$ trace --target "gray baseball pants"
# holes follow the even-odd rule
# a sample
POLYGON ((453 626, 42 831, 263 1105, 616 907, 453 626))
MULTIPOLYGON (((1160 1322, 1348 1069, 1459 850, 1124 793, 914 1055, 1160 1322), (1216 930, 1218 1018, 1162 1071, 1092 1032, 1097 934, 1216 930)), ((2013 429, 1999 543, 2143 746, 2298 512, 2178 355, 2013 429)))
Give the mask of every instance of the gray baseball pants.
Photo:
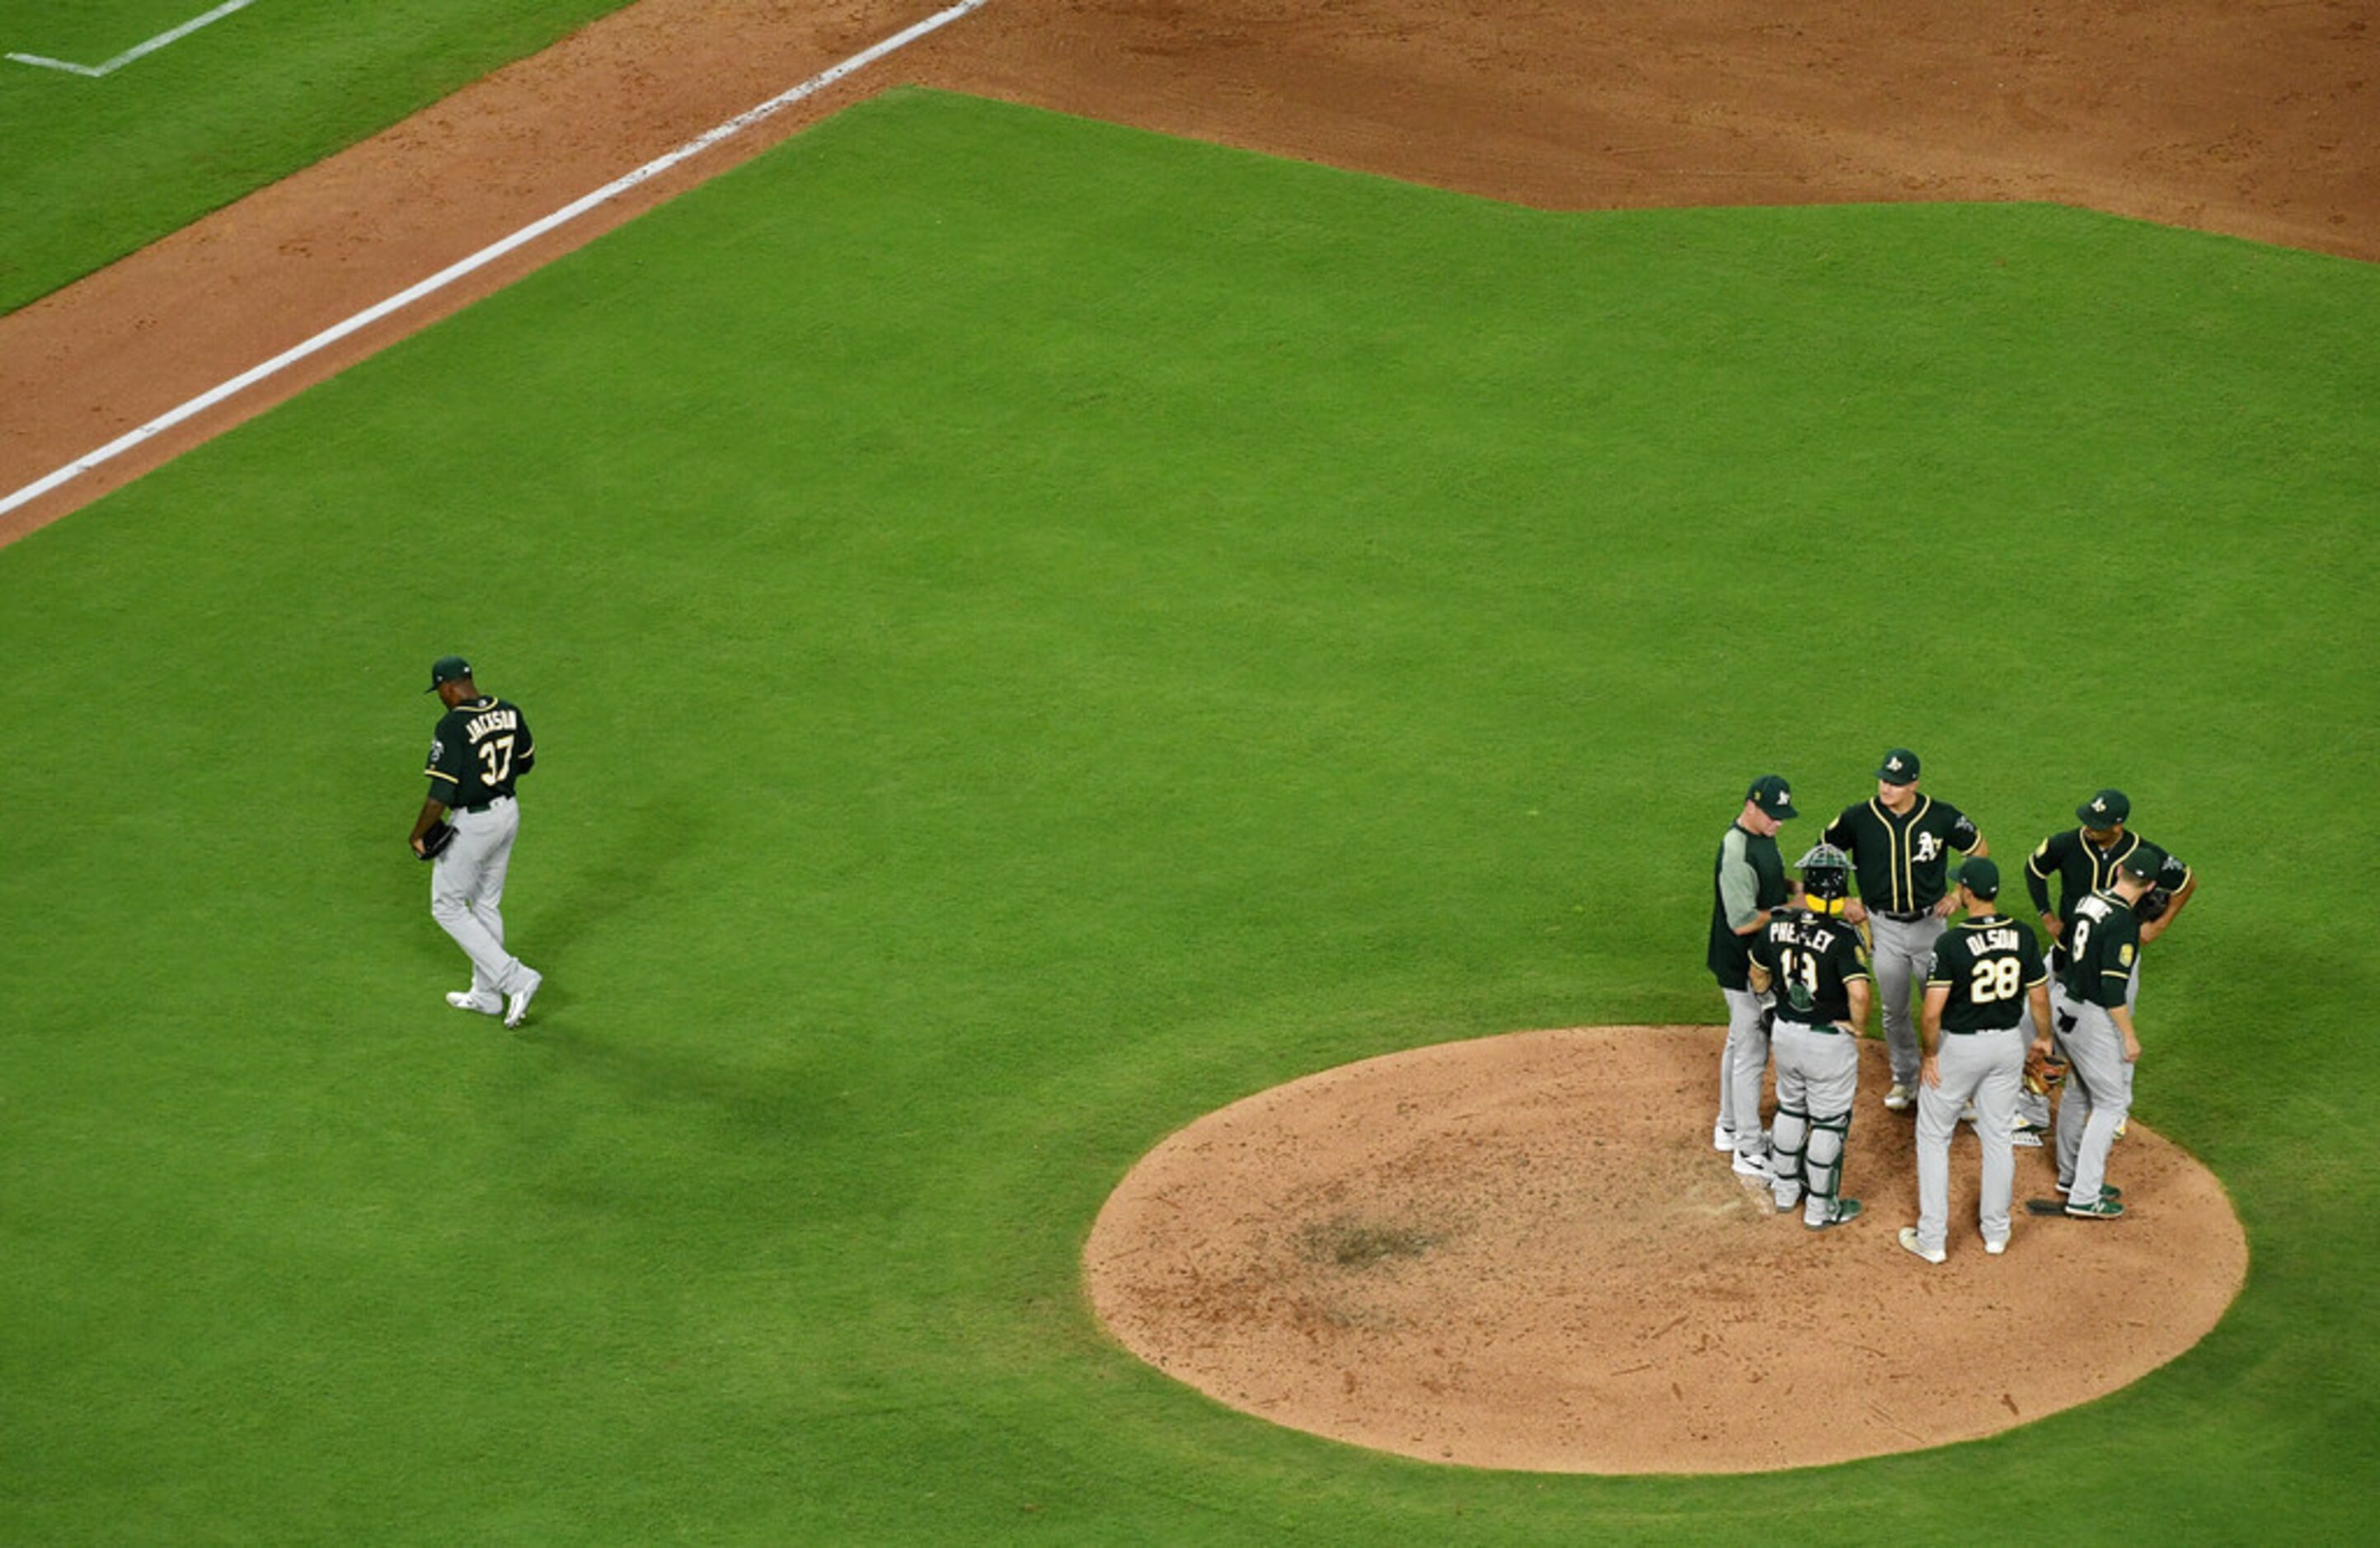
MULTIPOLYGON (((2049 1095, 2022 1089, 2021 1084, 2016 1113, 2020 1122, 2038 1130, 2049 1130, 2052 1121, 2049 1095)), ((2061 1025, 2077 1016, 2079 1003, 2067 997, 2061 973, 2053 968, 2047 987, 2053 1020, 2061 1025)), ((2128 1010, 2136 1006, 2141 970, 2136 959, 2129 976, 2126 999, 2128 1010)), ((2036 1035, 2028 998, 2021 1028, 2028 1041, 2036 1035)), ((2127 1065, 2125 1074, 2129 1094, 2131 1066, 2127 1065)))
POLYGON ((1915 1142, 1920 1206, 1918 1245, 1928 1253, 1946 1250, 1949 1146, 1964 1105, 1972 1100, 1978 1113, 1976 1130, 1982 1152, 1979 1228, 1985 1241, 2008 1240, 2014 1167, 2011 1142, 2016 1100, 2021 1085, 2026 1034, 2013 1028, 1968 1034, 1945 1031, 1937 1060, 1938 1086, 1919 1085, 1915 1142))
POLYGON ((1931 967, 1935 949, 1948 924, 1942 917, 1933 914, 1907 923, 1891 920, 1871 909, 1868 919, 1873 943, 1873 972, 1879 1000, 1893 1082, 1914 1090, 1917 1083, 1921 1054, 1912 1003, 1912 987, 1922 986, 1931 967))
POLYGON ((455 838, 432 864, 431 912, 434 918, 472 961, 472 992, 480 998, 515 993, 526 986, 528 973, 517 958, 505 952, 501 901, 519 820, 517 804, 512 799, 499 797, 482 813, 458 809, 453 813, 455 838))
POLYGON ((2122 1035, 2107 1009, 2086 1003, 2079 1006, 2076 1027, 2057 1040, 2071 1068, 2058 1109, 2055 1139, 2058 1172, 2070 1200, 2089 1203, 2097 1200, 2119 1125, 2128 1113, 2132 1093, 2131 1066, 2124 1059, 2122 1035))
POLYGON ((1840 1196, 1848 1127, 1855 1097, 1858 1070, 1857 1039, 1832 1028, 1814 1028, 1779 1019, 1775 1025, 1778 1102, 1774 1131, 1776 1155, 1772 1193, 1779 1210, 1790 1208, 1806 1191, 1805 1223, 1819 1223, 1840 1196))
POLYGON ((1762 1084, 1769 1057, 1769 1038, 1761 1026, 1762 1005, 1759 997, 1749 990, 1721 989, 1729 1014, 1729 1028, 1721 1059, 1719 1126, 1734 1133, 1736 1155, 1758 1159, 1766 1155, 1760 1114, 1762 1084))

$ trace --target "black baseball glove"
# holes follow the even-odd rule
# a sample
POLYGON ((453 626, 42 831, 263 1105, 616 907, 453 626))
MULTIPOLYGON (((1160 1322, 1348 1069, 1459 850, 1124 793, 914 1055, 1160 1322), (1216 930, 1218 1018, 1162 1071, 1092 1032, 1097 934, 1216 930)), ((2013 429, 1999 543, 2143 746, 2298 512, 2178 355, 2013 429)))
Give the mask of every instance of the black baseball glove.
POLYGON ((2142 923, 2152 922, 2163 916, 2171 905, 2172 891, 2161 886, 2153 888, 2140 898, 2134 906, 2135 917, 2142 923))
POLYGON ((422 837, 419 857, 424 862, 434 860, 453 841, 455 830, 451 824, 442 822, 432 826, 422 837))

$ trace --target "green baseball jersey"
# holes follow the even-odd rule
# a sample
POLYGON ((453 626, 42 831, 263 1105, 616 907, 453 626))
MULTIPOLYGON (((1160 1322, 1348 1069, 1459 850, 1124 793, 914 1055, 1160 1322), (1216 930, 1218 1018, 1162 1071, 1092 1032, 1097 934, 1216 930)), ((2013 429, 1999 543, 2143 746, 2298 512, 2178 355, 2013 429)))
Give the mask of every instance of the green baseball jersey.
POLYGON ((1948 891, 1948 863, 1950 851, 1969 852, 1981 841, 1977 828, 1959 808, 1920 793, 1905 815, 1895 813, 1877 798, 1845 809, 1825 831, 1824 841, 1852 854, 1861 899, 1870 909, 1907 914, 1931 909, 1948 891))
POLYGON ((450 807, 481 806, 497 796, 513 796, 516 780, 533 767, 536 750, 528 722, 517 706, 489 695, 449 709, 438 723, 425 774, 430 781, 430 798, 450 807))
POLYGON ((2022 1022, 2028 990, 2046 984, 2048 974, 2041 947, 2032 929, 2009 918, 1994 914, 1968 918, 1945 933, 1938 942, 1925 986, 1949 988, 1940 1022, 1945 1032, 1970 1033, 2014 1028, 2022 1022))
POLYGON ((2131 906, 2113 892, 2098 892, 2083 899, 2074 908, 2066 942, 2070 955, 2064 985, 2070 998, 2111 1009, 2125 1005, 2129 982, 2139 950, 2139 925, 2131 906))
POLYGON ((1797 909, 1777 914, 1753 939, 1751 957, 1772 974, 1779 1019, 1810 1026, 1831 1025, 1850 1019, 1848 983, 1871 977, 1857 929, 1839 919, 1797 909))
POLYGON ((1788 894, 1783 861, 1773 838, 1752 834, 1739 824, 1731 824, 1722 840, 1714 868, 1714 902, 1706 962, 1723 989, 1747 991, 1750 937, 1735 933, 1763 910, 1780 907, 1788 894))
MULTIPOLYGON (((2080 827, 2046 837, 2033 853, 2026 865, 2026 886, 2037 911, 2046 915, 2052 908, 2050 877, 2059 877, 2062 890, 2057 915, 2067 925, 2072 925, 2076 908, 2082 901, 2111 887, 2119 862, 2143 841, 2140 836, 2126 830, 2105 851, 2093 844, 2080 827)), ((2191 868, 2168 851, 2155 885, 2177 892, 2190 881, 2191 868)))

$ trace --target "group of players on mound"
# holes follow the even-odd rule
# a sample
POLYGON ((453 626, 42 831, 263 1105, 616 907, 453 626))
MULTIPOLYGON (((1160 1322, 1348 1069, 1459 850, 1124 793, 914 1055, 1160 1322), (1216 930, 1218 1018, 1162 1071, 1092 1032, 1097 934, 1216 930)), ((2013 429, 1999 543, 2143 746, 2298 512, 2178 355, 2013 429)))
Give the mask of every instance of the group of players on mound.
POLYGON ((1771 773, 1754 781, 1717 854, 1708 961, 1729 1009, 1714 1148, 1732 1154, 1735 1173, 1768 1189, 1779 1213, 1800 1206, 1811 1230, 1852 1221, 1863 1207, 1840 1190, 1858 1069, 1857 1042, 1878 998, 1893 1078, 1884 1106, 1896 1112, 1915 1108, 1920 1220, 1898 1232, 1902 1248, 1934 1264, 1946 1261, 1949 1141, 1961 1119, 1973 1123, 1983 1150, 1979 1227, 1986 1252, 2003 1252, 2010 1237, 2015 1145, 2037 1145, 2049 1124, 2048 1092, 2062 1085, 2053 1132, 2060 1200, 2034 1203, 2040 1212, 2103 1221, 2123 1215, 2119 1191, 2105 1181, 2109 1153, 2126 1123, 2140 1045, 2133 1021, 2141 948, 2169 926, 2195 890, 2195 876, 2180 859, 2126 829, 2131 804, 2119 791, 2103 789, 2076 809, 2077 827, 2042 840, 2023 868, 2027 890, 2049 944, 2046 954, 2031 924, 1998 913, 2001 876, 1980 830, 1959 808, 1920 793, 1918 756, 1896 747, 1879 764, 1876 797, 1844 809, 1788 876, 1775 836, 1797 813, 1787 780, 1771 773), (1769 1131, 1760 1125, 1763 1080, 1773 1054, 1777 1107, 1769 1131))

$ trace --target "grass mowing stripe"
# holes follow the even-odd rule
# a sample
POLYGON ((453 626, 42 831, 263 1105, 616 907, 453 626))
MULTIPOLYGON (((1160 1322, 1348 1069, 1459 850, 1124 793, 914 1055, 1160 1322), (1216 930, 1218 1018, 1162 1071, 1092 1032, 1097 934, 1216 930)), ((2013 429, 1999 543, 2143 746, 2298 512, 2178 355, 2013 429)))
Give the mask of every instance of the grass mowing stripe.
POLYGON ((2106 1457, 2099 1533, 2324 1527, 2368 1446, 2370 1139, 2338 1121, 2374 1094, 2337 961, 2351 883, 2265 865, 2273 802, 2352 852, 2373 834, 2355 791, 2374 691, 2333 642, 2367 625, 2370 324, 2374 278, 2358 266, 2050 209, 1927 208, 1548 216, 960 99, 905 92, 840 117, 0 556, 0 632, 20 787, 76 796, 0 892, 43 930, 0 943, 13 1103, 0 1156, 12 1251, 0 1254, 0 1478, 8 1535, 185 1530, 550 1536, 1276 1538, 1288 1532, 1703 1541, 1789 1513, 1843 1541, 1955 1533, 2006 1504, 2010 1473, 2106 1457), (1091 1213, 1131 1159, 1189 1117, 1294 1074, 1394 1047, 1531 1024, 1710 1017, 1699 949, 1710 846, 1750 772, 1783 766, 1813 810, 1864 793, 1877 750, 1902 743, 2010 854, 2111 779, 2206 881, 2144 985, 2143 1115, 2215 1161, 2252 1228, 2251 1288, 2206 1345, 2131 1390, 1973 1447, 1737 1481, 1549 1479, 1427 1469, 1272 1430, 1139 1368, 1089 1324, 1074 1277, 1091 1213), (535 1037, 506 1041, 438 1003, 460 960, 425 920, 419 868, 394 858, 423 731, 420 667, 457 647, 532 712, 541 744, 509 911, 524 951, 552 974, 535 1037), (2281 1002, 2319 1093, 2277 1097, 2261 1037, 2281 1002), (227 864, 213 837, 264 803, 272 858, 227 864), (270 786, 240 774, 245 727, 273 734, 270 786), (104 998, 55 963, 118 963, 104 998))

